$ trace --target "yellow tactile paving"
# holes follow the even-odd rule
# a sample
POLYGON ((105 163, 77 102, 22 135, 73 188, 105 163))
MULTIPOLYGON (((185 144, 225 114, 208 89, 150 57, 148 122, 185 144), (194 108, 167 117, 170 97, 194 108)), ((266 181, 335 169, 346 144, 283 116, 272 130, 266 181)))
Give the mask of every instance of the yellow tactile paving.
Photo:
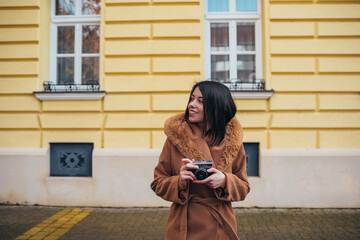
POLYGON ((22 239, 37 240, 41 239, 48 240, 55 240, 59 238, 72 228, 74 226, 91 213, 94 210, 72 209, 63 209, 58 212, 35 226, 16 238, 17 239, 22 239))

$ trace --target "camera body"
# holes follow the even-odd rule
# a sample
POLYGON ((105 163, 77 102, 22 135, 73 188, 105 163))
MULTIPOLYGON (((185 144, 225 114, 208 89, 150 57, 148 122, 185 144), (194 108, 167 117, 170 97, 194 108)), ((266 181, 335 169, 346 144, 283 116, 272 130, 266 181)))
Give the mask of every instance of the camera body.
POLYGON ((190 163, 187 164, 190 165, 195 165, 199 167, 198 169, 189 169, 187 170, 193 172, 193 173, 197 179, 198 180, 203 180, 207 178, 208 176, 212 175, 212 173, 208 173, 207 170, 208 169, 209 169, 213 166, 213 162, 210 160, 206 160, 208 161, 194 161, 190 163))

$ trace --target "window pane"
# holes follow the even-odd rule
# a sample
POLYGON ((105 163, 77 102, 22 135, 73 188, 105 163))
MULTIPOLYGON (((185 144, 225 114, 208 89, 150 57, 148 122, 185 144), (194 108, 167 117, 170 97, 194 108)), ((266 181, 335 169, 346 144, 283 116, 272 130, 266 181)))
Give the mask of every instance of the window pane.
POLYGON ((229 30, 228 23, 211 23, 211 51, 229 51, 229 30))
POLYGON ((74 58, 70 57, 59 57, 57 60, 57 83, 60 84, 66 84, 73 83, 74 81, 74 58))
POLYGON ((252 11, 257 11, 257 0, 236 0, 236 11, 245 11, 243 12, 252 11))
POLYGON ((74 39, 75 27, 73 26, 59 26, 58 29, 58 53, 74 53, 74 39))
POLYGON ((56 15, 74 15, 75 13, 75 0, 56 0, 56 15))
POLYGON ((229 10, 229 1, 227 0, 208 0, 208 12, 228 12, 229 10))
POLYGON ((229 80, 229 71, 230 67, 229 62, 229 55, 212 55, 211 58, 211 78, 213 79, 217 79, 221 82, 228 82, 229 80))
POLYGON ((255 68, 255 55, 238 55, 237 58, 237 78, 244 82, 253 82, 255 79, 255 73, 256 69, 255 68))
POLYGON ((82 84, 86 84, 88 80, 89 81, 98 81, 99 83, 99 57, 83 57, 82 60, 82 84))
POLYGON ((85 15, 100 15, 101 7, 101 0, 82 0, 82 14, 85 15))
POLYGON ((238 23, 237 26, 237 51, 255 51, 255 25, 252 23, 238 23))
POLYGON ((82 29, 82 53, 99 53, 100 35, 100 26, 98 25, 90 25, 86 26, 83 26, 82 29))

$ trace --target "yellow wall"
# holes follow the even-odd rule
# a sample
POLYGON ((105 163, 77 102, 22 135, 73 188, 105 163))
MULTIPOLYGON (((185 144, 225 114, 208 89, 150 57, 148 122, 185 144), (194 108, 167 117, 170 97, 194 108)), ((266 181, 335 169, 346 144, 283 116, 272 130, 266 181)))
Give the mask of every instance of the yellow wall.
MULTIPOLYGON (((107 92, 104 99, 96 101, 38 101, 32 92, 41 89, 42 81, 48 80, 48 50, 49 5, 47 0, 8 0, 0 3, 0 147, 37 147, 47 148, 50 142, 94 142, 96 148, 161 148, 165 137, 162 131, 164 121, 169 116, 185 109, 189 91, 194 82, 202 80, 204 76, 203 0, 103 0, 102 6, 101 73, 101 88, 107 92)), ((323 1, 319 0, 297 1, 265 0, 262 7, 263 19, 263 34, 264 72, 267 88, 275 90, 275 94, 268 100, 237 100, 238 116, 245 130, 245 142, 261 142, 261 148, 360 148, 360 1, 323 1)))
POLYGON ((40 125, 38 118, 41 110, 41 103, 33 96, 32 92, 37 89, 39 78, 39 55, 40 57, 39 42, 40 6, 40 1, 33 0, 25 1, 0 1, 0 104, 0 147, 40 147, 41 136, 40 125))
POLYGON ((140 0, 131 1, 112 0, 107 2, 103 14, 103 70, 104 76, 102 84, 107 93, 104 99, 104 110, 106 114, 106 121, 104 125, 103 144, 104 148, 161 148, 165 138, 162 129, 165 119, 176 112, 185 110, 189 90, 195 81, 200 81, 203 77, 203 2, 198 0, 186 1, 156 0, 152 1, 140 0))
POLYGON ((269 102, 269 110, 272 114, 269 123, 269 148, 360 148, 360 21, 360 1, 324 1, 320 0, 296 1, 271 0, 266 13, 269 19, 266 25, 269 29, 269 61, 271 74, 269 83, 276 92, 269 102))

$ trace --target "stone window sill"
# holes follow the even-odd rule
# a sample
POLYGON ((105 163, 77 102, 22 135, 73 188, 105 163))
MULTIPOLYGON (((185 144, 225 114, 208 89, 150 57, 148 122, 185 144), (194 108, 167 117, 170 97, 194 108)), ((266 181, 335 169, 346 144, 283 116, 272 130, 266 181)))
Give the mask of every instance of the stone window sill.
POLYGON ((37 91, 33 92, 37 98, 41 101, 52 100, 98 100, 102 99, 105 95, 106 91, 78 91, 74 92, 64 91, 51 92, 45 91, 37 91))
POLYGON ((271 90, 251 91, 231 91, 232 95, 234 99, 268 99, 273 95, 274 91, 273 89, 271 90))

